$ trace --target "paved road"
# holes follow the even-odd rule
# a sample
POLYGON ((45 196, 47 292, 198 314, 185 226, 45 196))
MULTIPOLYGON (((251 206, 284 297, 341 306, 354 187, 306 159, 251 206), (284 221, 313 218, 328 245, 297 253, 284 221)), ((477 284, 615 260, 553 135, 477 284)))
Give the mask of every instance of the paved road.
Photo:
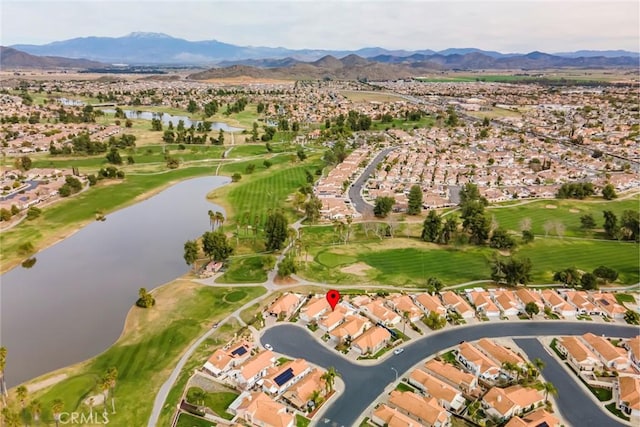
POLYGON ((370 164, 366 167, 364 171, 352 185, 349 189, 348 193, 350 200, 357 212, 363 215, 367 213, 372 213, 373 209, 371 205, 365 202, 361 194, 361 189, 366 182, 377 165, 379 163, 388 155, 388 153, 400 147, 391 147, 383 150, 378 154, 370 164))
POLYGON ((578 384, 577 379, 573 378, 569 374, 555 358, 549 354, 538 340, 533 338, 515 340, 516 344, 525 352, 530 360, 538 358, 544 361, 546 365, 542 370, 542 374, 545 380, 552 382, 559 392, 555 399, 563 415, 573 426, 586 427, 622 427, 627 425, 617 421, 600 410, 594 408, 594 404, 587 392, 578 384))
MULTIPOLYGON (((265 331, 260 342, 272 344, 275 351, 293 357, 304 358, 315 364, 325 367, 334 366, 341 375, 346 385, 344 393, 328 408, 324 415, 332 423, 326 425, 349 426, 355 423, 361 418, 361 414, 384 390, 395 378, 394 367, 401 375, 422 359, 458 344, 462 341, 473 341, 486 337, 502 337, 509 336, 518 337, 574 335, 590 332, 612 336, 629 338, 638 334, 638 327, 580 322, 545 321, 541 322, 494 322, 448 329, 420 339, 406 346, 403 354, 390 356, 376 366, 356 365, 323 346, 304 329, 293 325, 278 325, 265 331)), ((562 388, 559 393, 567 392, 568 399, 558 400, 560 410, 568 421, 575 426, 588 426, 582 422, 583 417, 599 420, 602 415, 601 410, 591 403, 585 405, 575 398, 575 392, 567 391, 562 388), (580 413, 580 418, 571 418, 580 413)), ((545 377, 554 383, 558 382, 552 374, 545 377)), ((595 426, 613 425, 612 424, 588 424, 595 426)), ((613 421, 607 418, 607 422, 613 421)))

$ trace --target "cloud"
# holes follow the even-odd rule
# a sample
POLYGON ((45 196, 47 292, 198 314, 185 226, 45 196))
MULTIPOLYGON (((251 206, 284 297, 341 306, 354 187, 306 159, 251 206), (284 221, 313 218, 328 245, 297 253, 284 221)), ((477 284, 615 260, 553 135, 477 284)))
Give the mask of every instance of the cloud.
POLYGON ((639 49, 640 5, 635 1, 479 1, 397 1, 389 0, 367 1, 217 1, 87 0, 83 1, 29 0, 7 0, 2 5, 2 44, 42 43, 82 36, 121 36, 134 31, 163 32, 173 36, 194 40, 214 39, 232 44, 296 48, 352 49, 371 46, 399 49, 443 49, 449 47, 475 47, 506 52, 540 50, 550 52, 580 49, 639 49))

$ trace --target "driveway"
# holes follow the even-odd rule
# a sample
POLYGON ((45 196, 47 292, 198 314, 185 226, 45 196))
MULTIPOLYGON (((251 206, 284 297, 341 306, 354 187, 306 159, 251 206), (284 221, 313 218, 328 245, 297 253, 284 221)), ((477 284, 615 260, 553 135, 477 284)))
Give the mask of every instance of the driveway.
POLYGON ((363 215, 367 213, 373 213, 373 207, 365 202, 361 194, 362 187, 366 182, 377 165, 379 163, 393 150, 400 147, 391 147, 383 150, 374 158, 354 183, 353 183, 348 192, 349 198, 357 212, 363 215))
MULTIPOLYGON (((323 367, 334 366, 341 375, 345 383, 345 392, 325 411, 323 419, 317 422, 322 425, 348 426, 358 422, 362 417, 371 415, 361 413, 384 392, 386 387, 395 380, 394 368, 402 375, 415 364, 428 357, 458 344, 462 341, 473 341, 486 337, 523 337, 573 335, 578 335, 589 332, 611 336, 629 338, 637 335, 637 328, 610 324, 576 323, 557 321, 533 322, 506 322, 482 323, 477 325, 447 329, 420 339, 407 345, 401 355, 391 355, 376 366, 364 366, 353 363, 321 345, 304 329, 290 325, 278 325, 265 331, 261 339, 261 343, 270 343, 276 352, 295 358, 304 358, 313 363, 323 367)), ((600 409, 591 402, 587 405, 576 399, 573 404, 576 393, 563 387, 559 393, 566 393, 566 399, 558 399, 559 409, 568 421, 573 425, 584 427, 591 426, 615 425, 613 420, 605 416, 607 423, 596 423, 586 424, 584 419, 601 420, 603 415, 600 409)), ((545 375, 549 380, 556 383, 555 377, 553 373, 545 375)))

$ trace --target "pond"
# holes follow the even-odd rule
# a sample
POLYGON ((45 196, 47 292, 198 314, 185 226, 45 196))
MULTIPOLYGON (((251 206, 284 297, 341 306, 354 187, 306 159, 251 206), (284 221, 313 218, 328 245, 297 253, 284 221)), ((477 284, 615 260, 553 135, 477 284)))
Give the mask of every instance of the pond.
MULTIPOLYGON (((192 124, 196 127, 201 121, 192 121, 186 116, 173 115, 166 113, 161 113, 133 110, 122 110, 127 118, 136 119, 150 120, 159 118, 165 126, 171 123, 176 128, 181 119, 184 123, 185 128, 189 128, 192 124)), ((219 130, 221 129, 226 132, 232 132, 240 131, 244 130, 241 128, 232 127, 223 122, 212 122, 212 130, 219 130)), ((114 109, 102 109, 103 113, 114 114, 116 110, 114 109)))

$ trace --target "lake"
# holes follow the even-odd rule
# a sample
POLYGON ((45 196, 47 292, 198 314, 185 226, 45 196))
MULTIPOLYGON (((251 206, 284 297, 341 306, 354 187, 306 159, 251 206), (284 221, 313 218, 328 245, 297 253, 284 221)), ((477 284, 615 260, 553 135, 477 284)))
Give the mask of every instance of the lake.
MULTIPOLYGON (((122 110, 127 118, 149 120, 160 118, 163 124, 167 125, 171 122, 175 128, 181 119, 184 123, 185 128, 189 128, 192 124, 196 127, 201 121, 192 121, 186 116, 173 115, 166 113, 160 113, 144 111, 130 110, 122 110)), ((223 122, 212 122, 212 130, 219 130, 221 129, 226 132, 232 132, 241 131, 244 129, 240 128, 232 127, 223 122)), ((116 110, 114 109, 101 109, 105 113, 114 114, 116 110)))
POLYGON ((50 371, 82 361, 101 353, 114 343, 121 333, 127 313, 137 299, 139 288, 145 287, 149 290, 183 275, 189 269, 183 258, 183 246, 185 241, 195 238, 210 229, 208 210, 224 212, 222 208, 207 201, 205 197, 208 192, 229 182, 228 177, 210 176, 183 181, 142 202, 107 215, 105 222, 93 222, 66 239, 36 254, 37 262, 30 270, 18 266, 0 277, 0 344, 7 347, 8 352, 5 376, 9 388, 50 371))

